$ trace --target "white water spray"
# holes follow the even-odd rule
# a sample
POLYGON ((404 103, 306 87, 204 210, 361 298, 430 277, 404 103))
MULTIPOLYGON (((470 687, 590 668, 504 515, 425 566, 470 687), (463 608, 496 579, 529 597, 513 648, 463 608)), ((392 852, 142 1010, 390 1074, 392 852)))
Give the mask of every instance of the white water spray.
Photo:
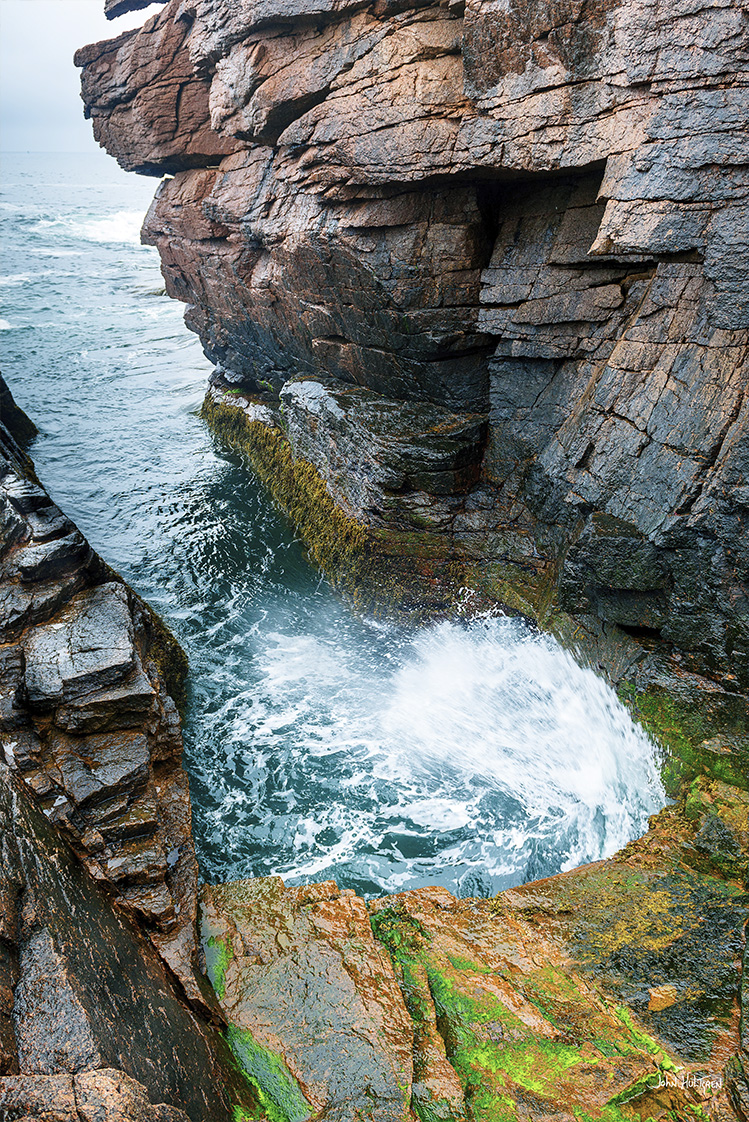
POLYGON ((225 785, 212 819, 215 841, 232 842, 225 816, 242 801, 245 813, 253 802, 268 799, 268 781, 285 804, 271 831, 257 824, 276 848, 273 869, 290 879, 336 878, 366 890, 389 890, 435 882, 465 893, 486 893, 609 855, 646 829, 647 817, 665 802, 652 745, 602 679, 582 668, 550 638, 536 634, 518 620, 491 617, 467 624, 441 623, 408 637, 393 630, 371 630, 366 639, 321 619, 314 634, 255 631, 262 642, 259 688, 229 700, 217 718, 227 734, 222 751, 229 770, 214 780, 214 792, 225 785), (230 772, 239 762, 252 783, 244 782, 245 802, 230 772))

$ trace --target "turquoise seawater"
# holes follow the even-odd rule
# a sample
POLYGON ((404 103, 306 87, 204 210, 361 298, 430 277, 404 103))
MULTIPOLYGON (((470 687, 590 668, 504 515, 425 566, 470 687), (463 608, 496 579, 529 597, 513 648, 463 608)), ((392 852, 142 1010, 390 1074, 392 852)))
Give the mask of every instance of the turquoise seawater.
POLYGON ((203 876, 210 881, 278 872, 291 882, 336 878, 341 885, 375 893, 437 882, 461 894, 484 894, 610 854, 645 829, 647 817, 664 802, 651 745, 605 685, 554 644, 515 621, 500 618, 440 624, 416 632, 357 617, 308 562, 292 531, 238 456, 214 442, 198 415, 210 368, 196 339, 182 324, 182 307, 165 297, 156 252, 139 244, 139 228, 156 182, 123 174, 107 156, 35 155, 4 157, 0 220, 3 246, 0 323, 4 373, 16 396, 41 429, 31 453, 47 489, 97 549, 167 620, 190 656, 189 701, 185 725, 185 764, 191 777, 196 840, 203 876))

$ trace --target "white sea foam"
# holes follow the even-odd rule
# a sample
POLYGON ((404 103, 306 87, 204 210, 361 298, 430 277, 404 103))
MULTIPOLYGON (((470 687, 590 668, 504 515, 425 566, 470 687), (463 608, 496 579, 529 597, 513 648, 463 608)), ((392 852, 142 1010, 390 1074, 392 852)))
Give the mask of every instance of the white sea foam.
POLYGON ((392 745, 401 745, 393 761, 396 775, 431 774, 448 789, 462 777, 481 777, 520 805, 538 829, 572 833, 577 839, 562 867, 613 854, 644 826, 645 817, 665 801, 655 761, 653 745, 606 684, 591 671, 580 668, 571 656, 550 639, 529 633, 510 620, 496 619, 465 628, 445 623, 422 634, 414 645, 413 658, 396 676, 393 697, 383 716, 383 726, 392 745))
POLYGON ((59 216, 52 219, 41 219, 34 228, 34 232, 42 234, 47 238, 61 235, 92 242, 140 245, 140 230, 143 220, 143 212, 137 211, 122 210, 109 215, 84 219, 73 217, 69 215, 59 216))
POLYGON ((80 225, 80 235, 89 240, 97 242, 111 242, 135 245, 140 245, 140 231, 143 221, 143 213, 136 211, 120 211, 104 218, 93 219, 80 225))
POLYGON ((227 700, 215 718, 222 731, 223 768, 210 779, 217 805, 211 823, 229 853, 245 834, 226 826, 237 774, 257 806, 293 793, 270 836, 261 822, 257 830, 274 843, 275 871, 301 881, 338 875, 391 892, 405 885, 436 882, 476 895, 611 854, 646 828, 647 817, 665 802, 652 745, 607 686, 557 645, 514 620, 497 618, 464 624, 443 623, 408 637, 374 631, 370 651, 324 625, 315 633, 265 632, 261 637, 255 688, 227 700))
POLYGON ((25 284, 31 279, 30 274, 24 274, 8 274, 0 276, 0 287, 16 287, 25 284))
POLYGON ((15 329, 15 326, 5 319, 0 318, 0 330, 4 331, 13 330, 15 329))

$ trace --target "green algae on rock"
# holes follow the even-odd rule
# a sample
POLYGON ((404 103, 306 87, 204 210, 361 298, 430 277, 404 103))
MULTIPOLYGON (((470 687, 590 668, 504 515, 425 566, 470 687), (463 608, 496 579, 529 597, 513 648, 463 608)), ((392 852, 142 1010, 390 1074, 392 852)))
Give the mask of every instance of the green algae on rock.
MULTIPOLYGON (((612 858, 505 892, 492 900, 456 899, 444 889, 424 888, 364 903, 331 883, 286 889, 278 877, 204 889, 203 937, 224 1011, 233 1029, 282 1058, 312 1107, 325 1117, 354 1117, 349 1104, 365 1100, 368 1085, 374 1095, 367 1118, 415 1117, 422 1122, 530 1122, 550 1116, 585 1122, 690 1122, 731 1117, 729 1104, 746 1092, 740 1018, 747 1015, 739 990, 744 925, 749 917, 746 876, 749 865, 749 798, 745 791, 701 775, 679 801, 651 819, 649 832, 612 858), (348 1032, 360 1041, 364 1023, 352 994, 342 1002, 341 965, 370 1016, 384 1003, 390 1036, 374 1067, 349 1066, 348 1032), (373 1071, 392 1071, 393 1056, 412 1057, 404 1072, 402 1100, 382 1102, 371 1084, 373 1071), (343 1056, 326 1083, 314 1067, 312 1038, 336 1042, 343 1056), (327 978, 311 990, 301 978, 327 978), (314 1000, 314 1020, 304 1009, 314 1000)), ((272 1087, 268 1066, 255 1065, 266 1085, 272 1087)))
POLYGON ((365 903, 331 883, 286 889, 278 877, 203 889, 203 942, 221 962, 214 972, 235 1053, 258 1085, 273 1117, 304 1118, 304 1110, 324 1118, 418 1119, 422 1122, 532 1122, 541 1117, 569 1118, 582 1122, 667 1122, 728 1117, 722 1070, 739 1048, 737 989, 742 926, 749 912, 742 885, 685 867, 682 857, 695 833, 695 820, 672 815, 654 827, 648 843, 633 843, 617 858, 506 892, 493 900, 457 899, 441 888, 421 889, 365 903))
POLYGON ((458 558, 446 546, 443 538, 429 530, 412 528, 395 530, 379 526, 366 526, 352 517, 332 498, 317 467, 295 454, 285 432, 283 411, 270 395, 254 396, 213 385, 203 404, 203 415, 217 435, 239 448, 301 537, 313 562, 359 606, 378 613, 407 613, 410 619, 443 613, 459 597, 465 571, 458 558))
POLYGON ((643 681, 638 689, 632 681, 622 681, 619 686, 619 695, 643 726, 665 750, 664 782, 670 795, 677 795, 682 784, 702 774, 738 788, 749 789, 749 699, 744 695, 726 690, 717 683, 692 675, 671 673, 654 682, 643 681))
POLYGON ((342 892, 332 883, 285 889, 280 878, 274 877, 204 887, 201 894, 201 933, 223 1010, 230 1025, 228 1039, 241 1066, 257 1086, 270 1115, 290 1122, 346 1107, 376 1121, 393 1122, 407 1119, 412 1075, 410 1022, 387 953, 373 937, 365 904, 352 891, 342 892))

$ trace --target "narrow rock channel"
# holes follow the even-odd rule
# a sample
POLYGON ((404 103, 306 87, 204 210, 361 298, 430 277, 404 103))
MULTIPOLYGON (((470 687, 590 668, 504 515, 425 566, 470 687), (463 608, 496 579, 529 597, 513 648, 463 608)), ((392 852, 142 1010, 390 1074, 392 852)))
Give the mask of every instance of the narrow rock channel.
MULTIPOLYGON (((337 1122, 746 1121, 749 1116, 747 877, 749 873, 747 495, 746 122, 739 6, 658 9, 638 0, 594 6, 473 0, 468 4, 165 0, 141 28, 78 50, 84 106, 95 136, 124 169, 162 179, 139 232, 151 191, 101 159, 19 157, 3 187, 6 384, 0 380, 0 592, 3 608, 0 642, 0 1122, 337 1122)), ((144 6, 145 0, 105 0, 109 19, 144 6)))

